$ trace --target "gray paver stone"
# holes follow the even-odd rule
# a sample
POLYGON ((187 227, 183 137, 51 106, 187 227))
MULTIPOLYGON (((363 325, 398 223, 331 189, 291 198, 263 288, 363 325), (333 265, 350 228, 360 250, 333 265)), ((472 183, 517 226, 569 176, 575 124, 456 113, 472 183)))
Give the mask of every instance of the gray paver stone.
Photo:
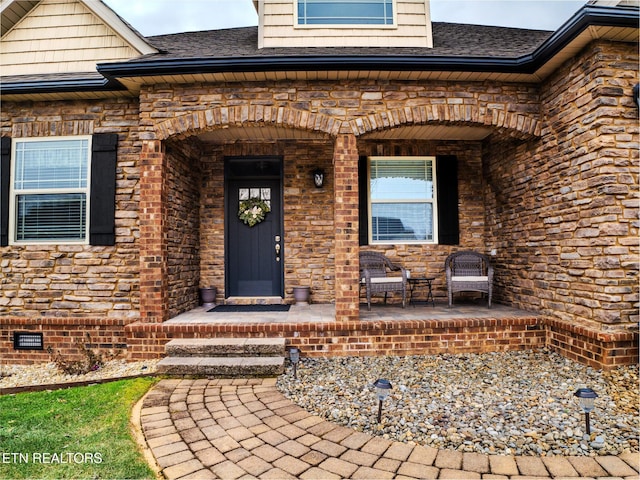
POLYGON ((341 459, 359 466, 365 466, 372 467, 379 458, 378 456, 371 454, 355 450, 348 450, 340 457, 341 459))
POLYGON ((636 471, 640 472, 640 454, 637 452, 625 452, 618 456, 622 460, 631 466, 636 471))
POLYGON ((439 468, 458 470, 462 468, 462 462, 463 456, 462 452, 451 450, 439 450, 435 460, 434 465, 439 468))
POLYGON ((407 460, 411 454, 414 448, 414 446, 403 443, 398 442, 394 442, 384 453, 384 457, 393 459, 403 461, 407 460))
POLYGON ((353 433, 353 430, 348 428, 339 426, 320 436, 325 440, 338 443, 345 439, 353 433))
POLYGON ((225 454, 226 459, 236 464, 242 460, 251 456, 252 456, 250 452, 245 449, 240 447, 225 454))
POLYGON ((489 461, 487 456, 477 453, 467 452, 463 454, 462 470, 480 473, 487 473, 490 471, 489 466, 489 461))
POLYGON ((341 459, 333 458, 328 458, 317 466, 320 468, 338 475, 342 478, 347 478, 351 476, 360 466, 341 459))
POLYGON ((257 436, 266 443, 270 445, 275 446, 288 440, 289 438, 282 434, 274 430, 269 430, 257 436))
POLYGON ((321 438, 311 434, 307 434, 303 436, 296 439, 297 442, 308 447, 309 447, 321 440, 321 438))
POLYGON ((447 479, 468 480, 479 479, 481 478, 481 474, 477 472, 464 471, 460 470, 444 469, 441 470, 438 479, 447 479))
POLYGON ((156 461, 159 466, 164 469, 181 463, 190 461, 195 458, 191 451, 185 450, 174 454, 161 457, 156 457, 156 461))
POLYGON ((238 466, 250 474, 257 477, 272 468, 271 464, 256 456, 250 456, 238 462, 238 466))
POLYGON ((332 431, 339 428, 337 425, 331 423, 326 421, 323 421, 307 429, 307 433, 319 436, 323 436, 332 431))
POLYGON ((423 464, 410 462, 403 462, 397 471, 397 475, 401 475, 416 478, 433 479, 437 478, 439 473, 439 469, 432 466, 428 466, 423 464))
POLYGON ((268 462, 272 462, 277 459, 285 455, 283 452, 268 444, 264 444, 252 450, 253 454, 258 456, 264 460, 268 462))
POLYGON ((432 447, 416 446, 409 457, 408 461, 425 465, 432 466, 438 453, 438 449, 432 447))
POLYGON ((583 477, 604 477, 608 475, 607 473, 594 458, 583 456, 568 457, 568 459, 577 472, 583 477))
POLYGON ((361 432, 354 432, 339 443, 348 448, 357 450, 364 446, 370 439, 372 436, 361 432))
POLYGON ((172 443, 154 447, 152 449, 155 457, 158 458, 174 454, 189 449, 186 443, 178 440, 172 443))
POLYGON ((162 405, 160 406, 150 407, 146 407, 141 409, 140 416, 143 417, 160 413, 168 413, 170 408, 166 405, 162 405))
POLYGON ((146 424, 143 423, 142 427, 144 431, 145 437, 147 440, 158 437, 169 435, 173 433, 177 433, 176 429, 173 425, 165 427, 152 429, 148 430, 146 428, 146 424))
POLYGON ((229 436, 226 435, 221 437, 211 440, 213 445, 223 454, 229 451, 235 450, 235 449, 240 447, 240 444, 235 440, 229 436))
POLYGON ((250 427, 262 424, 262 420, 260 418, 253 414, 250 414, 239 417, 238 420, 242 425, 246 427, 250 427))
POLYGON ((236 465, 232 462, 228 460, 217 464, 211 467, 211 469, 215 475, 219 478, 224 479, 236 479, 241 477, 247 473, 241 468, 236 465))
POLYGON ((374 437, 361 448, 361 451, 377 455, 381 455, 391 446, 392 442, 388 440, 378 437, 374 437))
POLYGON ((199 428, 195 427, 197 428, 192 428, 185 430, 180 433, 184 441, 190 445, 193 443, 206 439, 206 438, 199 428))
POLYGON ((153 449, 155 454, 157 448, 167 445, 172 445, 170 444, 178 443, 182 441, 182 437, 176 432, 164 436, 147 439, 147 443, 149 448, 153 449))
POLYGON ((227 434, 236 441, 239 442, 246 439, 254 437, 254 433, 252 433, 247 427, 241 426, 228 430, 227 429, 227 434))
POLYGON ((496 456, 489 456, 489 461, 490 465, 491 473, 496 474, 502 475, 513 476, 520 474, 519 473, 514 457, 508 456, 494 455, 496 456))
POLYGON ((289 455, 287 455, 280 458, 273 462, 273 466, 291 474, 291 475, 298 476, 303 472, 310 468, 309 464, 289 455))
POLYGON ((226 460, 225 456, 216 449, 217 448, 212 447, 207 449, 197 451, 195 454, 196 456, 205 467, 209 467, 218 463, 220 463, 226 460))
POLYGON ((394 474, 391 472, 375 469, 368 467, 361 467, 350 477, 353 479, 371 480, 374 479, 379 480, 386 479, 390 479, 394 478, 394 474))
POLYGON ((292 440, 287 441, 280 444, 275 447, 287 454, 297 458, 301 457, 310 451, 308 447, 296 441, 292 440))
POLYGON ((179 478, 181 480, 215 480, 217 477, 208 469, 202 469, 184 476, 179 478))
POLYGON ((324 454, 313 450, 300 457, 301 460, 313 466, 317 466, 328 457, 324 454))
POLYGON ((382 457, 380 458, 374 463, 373 468, 392 472, 396 472, 402 463, 401 461, 382 457))
POLYGON ((313 449, 325 454, 331 457, 338 457, 348 449, 336 443, 323 439, 312 446, 313 449))
POLYGON ((202 440, 189 444, 189 448, 194 452, 195 452, 209 448, 213 445, 207 440, 202 440))
POLYGON ((621 477, 634 476, 638 473, 633 469, 625 462, 617 457, 613 456, 601 456, 596 458, 597 462, 607 471, 610 476, 616 476, 621 477))
POLYGON ((290 439, 295 439, 302 436, 306 434, 306 431, 294 425, 290 424, 284 426, 277 429, 277 431, 285 436, 290 439))
POLYGON ((549 473, 553 477, 578 477, 579 475, 577 471, 573 468, 571 464, 566 457, 542 457, 541 458, 549 473))
POLYGON ((174 465, 164 469, 162 473, 164 474, 167 479, 174 479, 182 477, 198 471, 203 469, 202 464, 196 459, 192 459, 192 460, 174 465))
POLYGON ((333 473, 323 470, 317 467, 313 467, 300 475, 300 480, 340 480, 342 477, 333 473))
POLYGON ((540 457, 528 456, 516 456, 515 460, 521 475, 526 476, 549 477, 550 475, 540 457))

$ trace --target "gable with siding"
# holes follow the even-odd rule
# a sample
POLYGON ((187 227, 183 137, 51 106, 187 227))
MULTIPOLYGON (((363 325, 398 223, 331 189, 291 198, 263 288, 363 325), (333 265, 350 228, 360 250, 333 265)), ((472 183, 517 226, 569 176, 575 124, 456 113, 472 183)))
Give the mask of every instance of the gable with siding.
POLYGON ((287 47, 432 47, 432 38, 429 0, 397 0, 393 3, 396 10, 396 25, 388 27, 384 26, 366 27, 361 26, 333 28, 320 25, 297 26, 295 12, 296 0, 265 0, 258 2, 259 32, 259 48, 287 47))
MULTIPOLYGON (((83 2, 76 0, 42 0, 14 24, 7 32, 3 32, 0 59, 4 76, 80 72, 95 72, 97 63, 127 60, 138 56, 142 53, 139 45, 135 47, 121 35, 123 28, 118 31, 106 22, 83 2)), ((138 33, 128 31, 129 36, 134 39, 138 33)))

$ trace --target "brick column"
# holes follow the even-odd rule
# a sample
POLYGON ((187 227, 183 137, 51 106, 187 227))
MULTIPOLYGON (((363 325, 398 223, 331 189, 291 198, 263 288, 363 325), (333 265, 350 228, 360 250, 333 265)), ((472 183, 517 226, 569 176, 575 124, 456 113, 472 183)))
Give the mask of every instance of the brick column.
POLYGON ((166 224, 166 210, 164 190, 164 177, 166 173, 165 156, 162 142, 158 140, 144 140, 142 147, 141 155, 140 206, 140 318, 142 322, 161 322, 168 319, 167 256, 167 245, 165 228, 166 224))
POLYGON ((335 202, 334 211, 335 233, 335 297, 336 321, 359 320, 359 220, 358 211, 359 207, 358 186, 358 154, 355 135, 346 134, 336 137, 333 156, 335 202))

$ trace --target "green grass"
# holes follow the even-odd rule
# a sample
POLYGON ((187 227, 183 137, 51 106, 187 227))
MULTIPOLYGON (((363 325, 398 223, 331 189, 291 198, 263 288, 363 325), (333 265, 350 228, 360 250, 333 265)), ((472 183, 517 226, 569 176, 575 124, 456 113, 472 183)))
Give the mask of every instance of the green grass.
POLYGON ((150 378, 140 378, 96 385, 58 390, 0 396, 0 478, 52 478, 128 479, 155 478, 154 474, 143 458, 130 432, 130 418, 131 408, 156 381, 150 378))

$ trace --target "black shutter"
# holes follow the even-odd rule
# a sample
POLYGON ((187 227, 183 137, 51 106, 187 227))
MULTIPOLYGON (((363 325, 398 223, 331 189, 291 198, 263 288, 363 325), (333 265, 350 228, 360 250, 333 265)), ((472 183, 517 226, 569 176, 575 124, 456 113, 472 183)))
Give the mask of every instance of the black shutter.
POLYGON ((10 137, 2 137, 0 145, 0 246, 7 246, 9 238, 9 200, 10 178, 11 148, 12 141, 10 137))
POLYGON ((445 245, 459 245, 459 228, 458 195, 457 160, 456 156, 437 156, 436 161, 437 191, 438 211, 438 243, 445 245))
POLYGON ((368 186, 369 182, 368 175, 367 160, 367 156, 360 156, 358 166, 359 217, 359 245, 362 246, 368 245, 368 186))
POLYGON ((90 245, 110 246, 115 244, 115 200, 116 178, 117 148, 118 134, 93 134, 92 139, 91 172, 91 178, 90 231, 90 245))

